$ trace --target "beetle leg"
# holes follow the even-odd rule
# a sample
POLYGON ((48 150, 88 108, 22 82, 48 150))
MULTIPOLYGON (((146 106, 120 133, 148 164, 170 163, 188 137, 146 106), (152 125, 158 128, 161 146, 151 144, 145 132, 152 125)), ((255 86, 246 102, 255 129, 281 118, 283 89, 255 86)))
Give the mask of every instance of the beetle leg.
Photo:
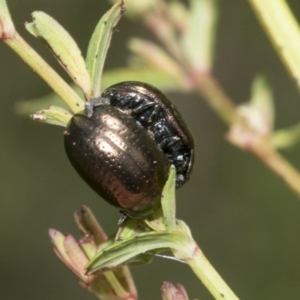
POLYGON ((132 115, 135 117, 138 117, 143 125, 148 128, 149 126, 153 126, 155 127, 157 120, 161 119, 161 109, 159 105, 155 103, 151 102, 153 103, 150 103, 142 105, 136 109, 134 111, 132 115))
POLYGON ((168 138, 173 136, 169 129, 169 128, 165 122, 165 120, 161 120, 157 122, 151 124, 149 130, 153 132, 156 138, 156 140, 160 145, 160 146, 165 144, 165 143, 170 139, 168 138))
POLYGON ((187 158, 188 158, 184 150, 178 137, 167 137, 160 141, 158 141, 158 143, 160 147, 167 156, 170 162, 175 165, 177 172, 177 177, 180 182, 179 176, 181 179, 182 177, 182 172, 184 172, 186 166, 187 158))
POLYGON ((150 112, 149 110, 148 123, 150 124, 161 118, 160 114, 161 112, 161 107, 157 104, 156 103, 150 112))
POLYGON ((160 141, 159 140, 159 145, 160 145, 162 149, 167 150, 172 150, 172 152, 178 150, 178 144, 179 140, 178 137, 167 137, 160 141))
POLYGON ((86 102, 85 105, 85 113, 89 118, 93 115, 93 111, 96 106, 105 105, 110 105, 110 99, 101 97, 96 97, 98 98, 93 98, 86 102))

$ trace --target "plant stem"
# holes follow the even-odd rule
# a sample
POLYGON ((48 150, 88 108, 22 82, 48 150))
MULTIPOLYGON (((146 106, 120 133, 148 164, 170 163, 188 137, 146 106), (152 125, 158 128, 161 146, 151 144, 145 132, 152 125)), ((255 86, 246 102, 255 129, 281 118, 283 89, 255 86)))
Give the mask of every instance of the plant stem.
POLYGON ((66 82, 52 69, 36 51, 32 49, 26 41, 15 31, 14 35, 2 40, 14 51, 40 76, 44 79, 44 80, 61 98, 71 110, 74 114, 84 109, 84 102, 66 82))
POLYGON ((256 139, 251 145, 251 152, 261 159, 272 171, 284 180, 289 187, 296 193, 300 196, 300 175, 298 171, 282 156, 276 151, 272 147, 269 142, 264 139, 256 139))
POLYGON ((217 300, 240 300, 229 287, 206 258, 203 253, 198 246, 195 241, 191 240, 190 244, 186 245, 180 245, 180 249, 184 249, 184 252, 180 251, 174 251, 174 255, 179 258, 183 258, 183 260, 187 263, 204 285, 214 297, 217 300))
POLYGON ((194 255, 193 262, 189 264, 193 271, 206 287, 215 298, 217 300, 237 300, 239 299, 229 287, 223 280, 217 272, 212 266, 204 255, 200 249, 199 249, 194 255))
MULTIPOLYGON (((253 135, 252 129, 247 126, 246 122, 241 119, 233 102, 218 83, 209 73, 205 74, 193 74, 192 82, 195 82, 194 87, 204 98, 209 105, 225 123, 229 126, 236 124, 240 125, 245 135, 248 134, 253 135)), ((245 144, 245 142, 241 140, 229 139, 233 144, 242 149, 251 152, 255 155, 276 174, 280 176, 285 182, 296 194, 300 195, 300 175, 298 171, 281 155, 271 146, 270 141, 267 137, 260 137, 260 136, 252 139, 250 144, 245 144)))
POLYGON ((264 27, 280 57, 283 61, 292 76, 295 80, 300 90, 300 28, 287 3, 283 0, 249 0, 249 1, 258 17, 264 27))
POLYGON ((209 105, 217 114, 227 125, 231 125, 241 118, 237 115, 235 104, 225 92, 214 77, 209 73, 195 73, 190 77, 194 83, 194 89, 198 91, 202 95, 209 105))
POLYGON ((126 291, 124 289, 115 275, 112 271, 107 271, 109 272, 104 272, 104 274, 103 274, 106 278, 107 280, 114 289, 115 292, 120 298, 129 299, 129 293, 126 291))

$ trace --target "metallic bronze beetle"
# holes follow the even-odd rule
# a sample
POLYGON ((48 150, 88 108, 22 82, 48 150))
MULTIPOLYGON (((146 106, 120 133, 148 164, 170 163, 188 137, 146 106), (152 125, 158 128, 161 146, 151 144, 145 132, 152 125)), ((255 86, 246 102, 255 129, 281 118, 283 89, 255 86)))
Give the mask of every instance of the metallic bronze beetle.
POLYGON ((142 217, 151 213, 159 206, 163 187, 168 177, 170 164, 174 164, 177 172, 176 184, 178 188, 188 180, 192 168, 194 145, 193 139, 180 115, 171 103, 160 91, 149 85, 137 82, 125 82, 113 86, 104 91, 101 98, 96 98, 87 103, 86 110, 73 116, 64 135, 65 147, 69 159, 80 176, 104 199, 111 204, 119 208, 130 217, 142 217))

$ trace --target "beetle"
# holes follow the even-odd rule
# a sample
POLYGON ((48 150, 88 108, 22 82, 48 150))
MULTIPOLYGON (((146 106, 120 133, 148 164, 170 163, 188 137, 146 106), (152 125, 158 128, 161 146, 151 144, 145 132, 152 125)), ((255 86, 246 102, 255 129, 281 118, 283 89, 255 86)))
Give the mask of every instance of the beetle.
POLYGON ((157 146, 154 140, 150 138, 144 128, 138 125, 132 117, 123 113, 116 108, 106 105, 100 105, 94 108, 93 116, 89 117, 82 113, 74 115, 71 120, 64 135, 65 150, 72 165, 79 174, 90 186, 96 192, 104 199, 111 204, 119 208, 127 215, 131 217, 143 217, 153 212, 159 205, 163 187, 168 177, 170 164, 167 158, 164 154, 157 146))
POLYGON ((146 129, 149 134, 156 142, 168 158, 171 164, 175 165, 176 171, 176 188, 180 187, 189 180, 194 161, 194 140, 183 119, 177 109, 167 97, 159 90, 153 86, 145 83, 134 81, 123 82, 113 85, 105 90, 102 95, 103 98, 109 99, 111 105, 130 115, 146 129))
POLYGON ((150 85, 138 82, 123 82, 110 87, 98 98, 94 98, 87 102, 85 110, 73 116, 68 125, 64 137, 65 150, 72 165, 82 178, 103 198, 111 204, 119 208, 127 215, 134 218, 146 216, 152 213, 160 204, 161 193, 168 177, 170 165, 174 163, 177 173, 176 184, 178 188, 188 180, 193 162, 194 141, 185 124, 178 112, 167 98, 158 90, 150 85))

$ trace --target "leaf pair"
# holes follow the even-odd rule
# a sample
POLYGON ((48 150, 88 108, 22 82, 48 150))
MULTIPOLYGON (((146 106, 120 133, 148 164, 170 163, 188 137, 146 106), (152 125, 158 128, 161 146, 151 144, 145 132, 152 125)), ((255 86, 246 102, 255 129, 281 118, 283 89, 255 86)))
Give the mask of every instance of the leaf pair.
MULTIPOLYGON (((86 60, 83 59, 79 47, 69 33, 55 20, 44 12, 37 11, 32 14, 33 22, 26 24, 26 29, 32 34, 44 42, 52 52, 57 60, 70 76, 74 82, 84 94, 86 101, 101 95, 101 83, 103 68, 114 28, 125 10, 124 1, 118 0, 107 13, 103 15, 97 25, 89 43, 86 60)), ((47 123, 64 126, 67 124, 72 115, 67 113, 64 109, 52 106, 47 109, 41 110, 32 115, 33 119, 47 123)), ((81 111, 85 101, 82 98, 82 102, 78 107, 77 112, 72 109, 74 113, 81 111)))

